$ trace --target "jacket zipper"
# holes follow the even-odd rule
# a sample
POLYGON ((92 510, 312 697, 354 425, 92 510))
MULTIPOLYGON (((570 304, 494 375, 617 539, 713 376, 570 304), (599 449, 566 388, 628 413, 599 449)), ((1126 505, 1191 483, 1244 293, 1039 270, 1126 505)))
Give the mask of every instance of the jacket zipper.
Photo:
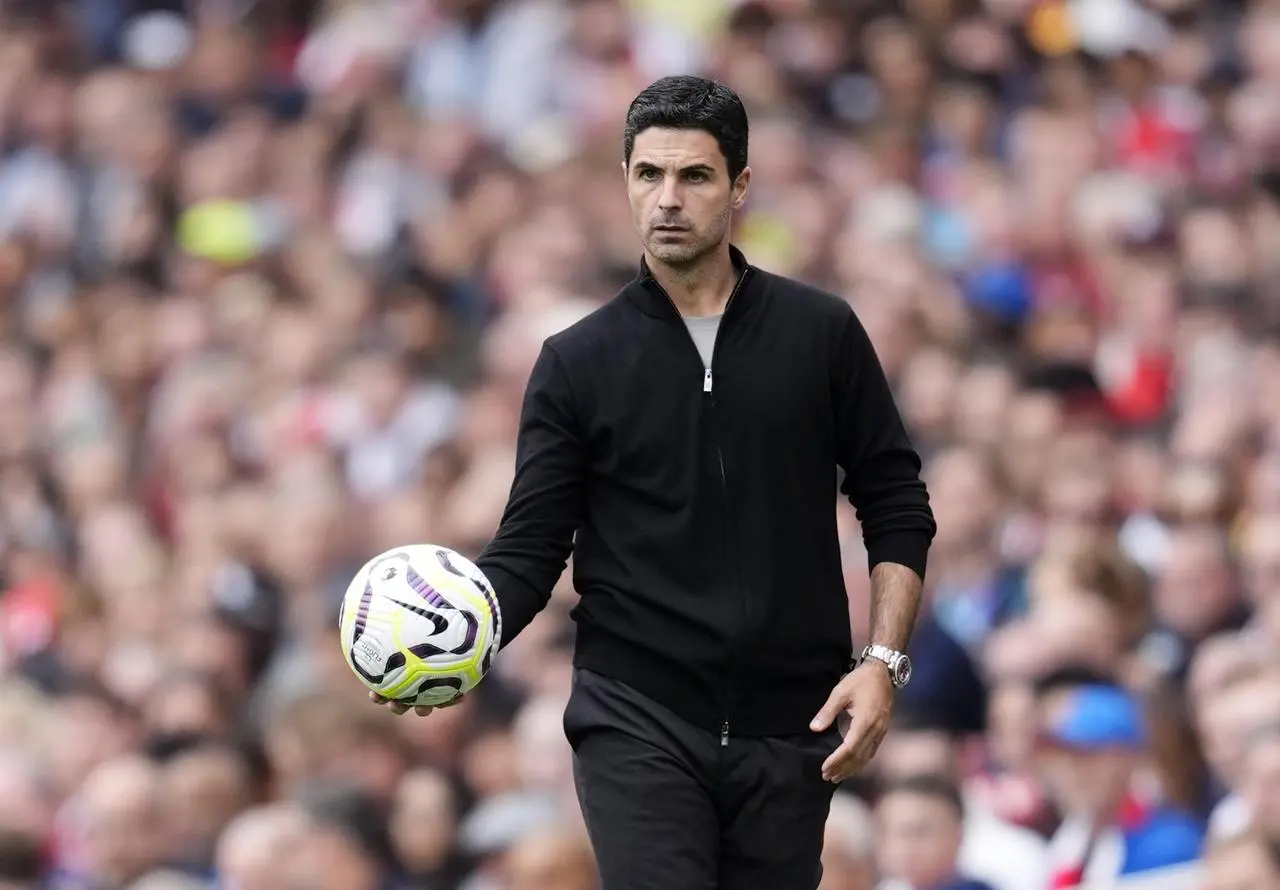
MULTIPOLYGON (((715 414, 716 410, 716 400, 712 388, 712 370, 707 368, 704 387, 704 391, 710 395, 712 414, 712 424, 715 428, 716 444, 716 454, 724 506, 723 530, 726 549, 730 548, 730 537, 727 518, 730 510, 727 477, 715 414)), ((720 747, 727 747, 729 739, 731 714, 733 709, 733 679, 736 672, 736 651, 732 638, 729 642, 729 675, 725 697, 725 709, 720 728, 720 747)), ((740 624, 745 628, 745 597, 740 593, 738 599, 740 607, 740 624)), ((719 331, 717 331, 716 343, 713 343, 712 360, 713 366, 716 347, 719 340, 719 331)), ((730 556, 729 563, 736 565, 736 561, 730 556)))
MULTIPOLYGON (((710 367, 704 368, 703 393, 710 398, 713 430, 716 436, 716 454, 725 512, 724 535, 727 547, 731 538, 728 527, 729 499, 727 477, 719 434, 715 419, 716 400, 713 387, 716 358, 730 307, 750 272, 745 268, 740 275, 725 305, 713 345, 710 367)), ((729 642, 729 677, 727 681, 724 704, 725 712, 722 716, 719 740, 721 747, 728 747, 733 706, 732 697, 733 674, 736 670, 737 652, 732 640, 729 642)), ((739 598, 741 630, 745 632, 747 615, 745 593, 740 592, 739 598)), ((667 299, 673 309, 683 322, 679 309, 664 288, 656 280, 652 281, 667 299)), ((697 345, 686 326, 686 335, 701 365, 701 356, 697 351, 697 345)), ((736 565, 737 560, 729 560, 736 565)))

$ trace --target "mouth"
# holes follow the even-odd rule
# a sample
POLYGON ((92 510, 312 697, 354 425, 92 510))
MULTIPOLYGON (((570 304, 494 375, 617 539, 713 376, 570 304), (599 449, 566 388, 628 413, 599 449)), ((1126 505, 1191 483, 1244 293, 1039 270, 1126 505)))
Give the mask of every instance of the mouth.
POLYGON ((653 230, 657 232, 670 233, 681 233, 689 231, 687 227, 670 225, 658 225, 653 227, 653 230))

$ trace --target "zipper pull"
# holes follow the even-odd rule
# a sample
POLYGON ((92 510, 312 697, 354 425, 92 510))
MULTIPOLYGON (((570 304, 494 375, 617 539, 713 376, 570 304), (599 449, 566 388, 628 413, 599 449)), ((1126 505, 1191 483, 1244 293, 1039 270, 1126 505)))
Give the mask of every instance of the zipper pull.
POLYGON ((712 372, 710 368, 707 368, 704 373, 703 392, 708 393, 712 392, 712 372))
POLYGON ((720 743, 721 747, 727 747, 729 739, 729 723, 726 721, 722 723, 720 737, 720 743))

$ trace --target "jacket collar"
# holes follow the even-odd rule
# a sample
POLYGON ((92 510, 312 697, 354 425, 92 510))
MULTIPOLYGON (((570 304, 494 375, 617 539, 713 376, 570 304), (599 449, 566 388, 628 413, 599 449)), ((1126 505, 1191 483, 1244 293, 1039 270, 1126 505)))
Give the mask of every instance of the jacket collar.
MULTIPOLYGON (((678 313, 666 292, 653 276, 643 256, 639 265, 638 275, 624 289, 624 293, 646 314, 654 317, 669 318, 678 313)), ((731 244, 729 248, 732 264, 741 276, 749 274, 755 269, 749 264, 742 250, 731 244)), ((743 294, 739 294, 735 303, 741 300, 743 294)))

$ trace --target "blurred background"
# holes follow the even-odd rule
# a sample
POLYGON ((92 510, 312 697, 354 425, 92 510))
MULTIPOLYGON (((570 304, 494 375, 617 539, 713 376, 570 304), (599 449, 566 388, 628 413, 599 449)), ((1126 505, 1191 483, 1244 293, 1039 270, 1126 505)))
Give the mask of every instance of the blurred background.
MULTIPOLYGON (((0 887, 4 890, 596 890, 561 728, 572 644, 569 580, 466 703, 421 720, 369 705, 336 645, 336 603, 356 567, 377 550, 415 540, 476 552, 496 528, 510 483, 519 398, 541 341, 612 296, 639 261, 619 172, 622 116, 633 94, 663 74, 705 72, 735 87, 751 111, 753 189, 734 238, 754 263, 846 296, 869 329, 924 459, 939 525, 914 652, 917 672, 874 767, 838 793, 826 844, 824 890, 940 886, 960 874, 996 890, 1035 890, 1204 858, 1215 888, 1276 888, 1280 810, 1280 4, 1266 0, 508 0, 0 0, 0 887)), ((839 512, 855 641, 866 632, 868 586, 859 531, 847 504, 839 512)))

